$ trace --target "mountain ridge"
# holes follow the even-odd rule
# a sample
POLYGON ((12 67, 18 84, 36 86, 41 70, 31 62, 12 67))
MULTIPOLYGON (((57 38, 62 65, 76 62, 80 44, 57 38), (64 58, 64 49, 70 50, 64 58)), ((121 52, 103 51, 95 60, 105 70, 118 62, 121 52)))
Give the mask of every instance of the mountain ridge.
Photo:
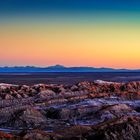
POLYGON ((100 67, 100 68, 84 66, 74 67, 66 67, 62 65, 57 65, 59 64, 51 66, 45 67, 29 66, 16 66, 10 67, 6 66, 4 67, 0 67, 0 72, 140 72, 140 69, 119 69, 104 67, 100 67))

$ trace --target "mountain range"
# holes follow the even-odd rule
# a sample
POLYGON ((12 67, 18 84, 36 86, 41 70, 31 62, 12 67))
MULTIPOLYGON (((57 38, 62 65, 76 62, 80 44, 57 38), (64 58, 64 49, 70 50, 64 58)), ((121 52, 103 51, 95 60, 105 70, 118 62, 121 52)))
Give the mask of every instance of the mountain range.
POLYGON ((0 72, 3 72, 1 73, 6 72, 140 72, 140 69, 132 69, 134 70, 128 69, 121 69, 107 68, 101 67, 103 68, 87 67, 67 67, 60 65, 56 65, 52 66, 44 67, 26 66, 22 66, 8 67, 0 67, 0 72))

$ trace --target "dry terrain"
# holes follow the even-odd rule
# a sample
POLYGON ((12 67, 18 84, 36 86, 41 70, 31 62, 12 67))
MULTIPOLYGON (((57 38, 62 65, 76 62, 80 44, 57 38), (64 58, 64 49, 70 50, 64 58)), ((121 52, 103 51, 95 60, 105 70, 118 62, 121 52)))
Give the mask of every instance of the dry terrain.
POLYGON ((123 83, 102 81, 100 80, 96 80, 93 82, 80 82, 76 84, 69 85, 63 84, 46 84, 24 85, 0 84, 0 139, 13 140, 13 139, 22 140, 98 140, 140 140, 140 82, 129 82, 123 83))

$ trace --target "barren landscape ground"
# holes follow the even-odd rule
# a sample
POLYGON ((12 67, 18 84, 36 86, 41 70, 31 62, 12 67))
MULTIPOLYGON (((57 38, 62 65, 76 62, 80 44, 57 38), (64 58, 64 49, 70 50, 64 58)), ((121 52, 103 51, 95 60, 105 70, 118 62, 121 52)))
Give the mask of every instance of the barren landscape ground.
POLYGON ((140 73, 1 73, 0 76, 0 139, 3 140, 48 140, 140 140, 140 73))

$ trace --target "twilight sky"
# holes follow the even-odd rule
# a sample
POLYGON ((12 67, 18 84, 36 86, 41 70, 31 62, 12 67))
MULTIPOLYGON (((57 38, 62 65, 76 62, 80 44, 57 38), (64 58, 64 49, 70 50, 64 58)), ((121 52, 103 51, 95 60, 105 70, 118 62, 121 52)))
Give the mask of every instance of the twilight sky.
POLYGON ((132 68, 130 69, 140 68, 140 0, 1 0, 0 3, 0 66, 30 65, 45 66, 57 64, 61 64, 67 66, 85 66, 102 67, 125 68, 132 68))

